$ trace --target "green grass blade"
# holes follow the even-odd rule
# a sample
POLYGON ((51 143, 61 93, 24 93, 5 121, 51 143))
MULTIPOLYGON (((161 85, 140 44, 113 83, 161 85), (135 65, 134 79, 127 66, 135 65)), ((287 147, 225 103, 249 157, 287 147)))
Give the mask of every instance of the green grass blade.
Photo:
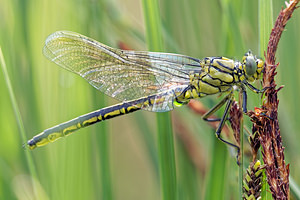
MULTIPOLYGON (((213 148, 212 153, 212 159, 207 184, 206 183, 205 199, 224 199, 224 195, 235 196, 238 194, 240 198, 242 194, 241 184, 243 175, 242 177, 243 170, 241 166, 239 169, 239 178, 236 182, 240 183, 236 185, 236 193, 228 194, 227 189, 229 189, 228 185, 229 185, 228 181, 233 177, 235 177, 234 173, 227 172, 233 169, 226 166, 226 161, 228 157, 228 150, 227 145, 215 139, 213 148)), ((219 36, 221 39, 217 41, 220 43, 220 48, 225 55, 237 55, 242 53, 244 49, 244 43, 242 40, 241 34, 239 30, 238 23, 241 17, 239 11, 236 7, 241 3, 237 1, 220 1, 221 8, 222 20, 220 32, 219 36)), ((234 159, 230 159, 230 162, 235 162, 234 159)), ((235 154, 237 149, 234 149, 235 154)), ((237 168, 233 168, 236 170, 237 168)))
POLYGON ((146 39, 149 51, 163 51, 164 47, 163 43, 161 26, 159 10, 158 1, 155 0, 151 1, 143 0, 143 9, 145 21, 146 29, 146 39))
MULTIPOLYGON (((102 196, 100 196, 104 199, 110 200, 113 199, 112 190, 110 163, 110 159, 109 142, 109 132, 106 131, 99 134, 98 134, 97 138, 98 140, 103 142, 100 142, 99 151, 101 163, 101 178, 102 196)), ((105 130, 106 126, 105 128, 102 128, 102 130, 105 130)))
MULTIPOLYGON (((96 171, 99 170, 99 176, 93 176, 94 183, 97 194, 97 198, 108 200, 114 199, 113 193, 111 173, 111 157, 110 146, 111 132, 109 128, 105 122, 99 126, 92 127, 96 133, 95 135, 96 141, 96 145, 94 155, 95 156, 99 157, 99 168, 94 170, 96 171)), ((107 43, 107 36, 105 30, 104 30, 98 26, 99 23, 104 24, 106 23, 108 18, 107 13, 103 12, 105 3, 104 1, 100 0, 99 5, 95 6, 96 5, 89 3, 91 2, 86 2, 86 7, 89 7, 90 12, 88 13, 89 17, 88 23, 90 27, 93 27, 89 31, 89 35, 95 35, 95 37, 99 38, 102 42, 107 43)), ((92 95, 93 103, 101 108, 107 107, 108 103, 104 94, 93 93, 92 95)), ((114 10, 112 8, 111 13, 114 13, 114 10)))
POLYGON ((238 183, 239 191, 239 199, 242 199, 243 195, 243 178, 244 172, 243 168, 244 162, 244 132, 243 128, 244 130, 244 120, 242 116, 242 119, 240 121, 240 149, 241 155, 240 159, 239 172, 239 185, 238 183))
MULTIPOLYGON (((8 90, 10 99, 14 112, 14 113, 17 123, 20 133, 21 140, 25 142, 27 141, 27 138, 25 132, 23 121, 21 117, 20 111, 15 97, 11 82, 8 74, 6 65, 2 51, 1 46, 0 47, 0 63, 2 71, 4 75, 6 86, 8 90)), ((36 171, 34 166, 32 157, 27 149, 25 149, 25 153, 27 162, 29 169, 30 172, 33 178, 32 181, 32 183, 34 194, 35 197, 39 197, 39 195, 37 188, 35 184, 36 183, 33 179, 36 179, 37 175, 36 171)), ((20 147, 21 149, 21 144, 20 147)))
POLYGON ((258 15, 259 15, 258 19, 259 31, 259 37, 260 51, 260 55, 264 55, 264 51, 266 51, 269 38, 272 29, 273 23, 273 6, 272 0, 259 0, 259 4, 258 6, 259 10, 258 15))
POLYGON ((300 198, 300 187, 295 181, 293 178, 293 177, 290 176, 290 185, 291 191, 295 198, 299 200, 300 198))
MULTIPOLYGON (((175 200, 177 195, 176 188, 177 187, 176 180, 176 172, 175 161, 174 148, 173 135, 171 123, 170 113, 159 113, 157 116, 158 140, 159 157, 161 189, 162 195, 162 199, 168 200, 171 199, 175 200)), ((158 1, 154 0, 150 1, 144 0, 143 5, 144 15, 146 27, 146 35, 148 47, 150 51, 163 51, 164 46, 163 45, 160 17, 159 10, 158 1)))
MULTIPOLYGON (((272 29, 273 19, 273 15, 272 0, 259 0, 258 7, 259 12, 258 13, 259 17, 258 17, 259 37, 259 47, 260 55, 264 55, 264 53, 267 49, 268 40, 272 29)), ((262 188, 262 190, 261 195, 262 199, 272 199, 271 193, 267 191, 269 191, 269 187, 266 178, 267 178, 265 173, 263 173, 262 188)))
POLYGON ((226 167, 226 161, 228 154, 226 145, 225 145, 220 141, 216 139, 212 141, 212 155, 211 166, 209 170, 208 180, 207 181, 206 185, 207 189, 205 193, 205 198, 203 199, 224 199, 224 186, 226 167))
MULTIPOLYGON (((7 67, 6 75, 2 76, 4 59, 1 60, 0 79, 1 83, 0 112, 1 139, 0 158, 0 199, 60 199, 146 199, 203 199, 207 198, 239 199, 240 177, 234 151, 216 139, 210 126, 184 105, 171 113, 175 115, 180 115, 180 119, 172 124, 181 123, 185 128, 179 133, 189 132, 197 148, 193 148, 180 137, 176 137, 176 177, 175 173, 174 156, 169 157, 168 151, 173 142, 171 132, 162 130, 171 128, 169 124, 165 127, 159 119, 165 113, 159 113, 158 119, 161 132, 154 135, 156 127, 154 117, 155 113, 141 111, 100 123, 89 128, 83 129, 74 135, 33 151, 24 151, 21 146, 26 140, 17 126, 22 126, 28 136, 32 136, 43 130, 91 111, 115 104, 115 100, 108 98, 103 102, 101 94, 81 78, 60 68, 46 59, 41 52, 46 36, 57 30, 69 30, 86 35, 110 46, 117 48, 120 41, 135 50, 145 50, 145 39, 151 50, 182 54, 201 59, 207 56, 225 56, 238 61, 248 49, 263 57, 272 24, 272 0, 250 1, 228 0, 203 1, 193 0, 189 1, 171 0, 159 1, 159 11, 157 1, 145 1, 145 12, 141 11, 143 1, 102 0, 96 1, 47 0, 43 1, 2 0, 1 5, 0 42, 7 67), (18 108, 22 118, 17 123, 6 81, 8 72, 18 108), (143 34, 144 20, 151 22, 147 30, 147 40, 143 34), (173 175, 163 175, 163 166, 169 171, 171 158, 173 175), (32 156, 33 164, 30 157, 26 160, 27 152, 32 156), (259 37, 260 53, 256 46, 259 37), (171 182, 172 186, 167 186, 167 181, 171 182), (172 192, 167 191, 171 187, 172 192), (33 186, 31 179, 35 182, 33 186)), ((277 84, 286 86, 278 93, 280 100, 279 117, 286 162, 290 163, 291 187, 291 196, 299 199, 300 146, 299 123, 300 118, 298 102, 300 97, 299 88, 300 61, 298 57, 300 50, 299 30, 300 14, 296 11, 286 27, 278 47, 277 60, 281 64, 278 68, 277 84)), ((248 111, 261 105, 261 96, 248 91, 248 111)), ((217 96, 198 98, 208 109, 219 100, 217 96)), ((284 5, 284 1, 273 1, 274 17, 284 5)), ((251 123, 248 117, 244 115, 244 125, 251 130, 251 123)), ((265 188, 263 199, 270 199, 269 190, 265 188)), ((244 154, 244 167, 249 161, 248 154, 244 154)), ((247 140, 244 142, 246 152, 248 148, 247 140)), ((257 81, 255 87, 262 88, 257 81)), ((222 110, 216 115, 221 116, 222 110)), ((174 132, 179 128, 174 126, 174 132)))

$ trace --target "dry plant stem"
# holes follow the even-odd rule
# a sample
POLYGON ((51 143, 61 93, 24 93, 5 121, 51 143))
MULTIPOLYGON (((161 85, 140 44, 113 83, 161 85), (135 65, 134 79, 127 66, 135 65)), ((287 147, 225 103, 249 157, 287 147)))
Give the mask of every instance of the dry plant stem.
POLYGON ((278 92, 281 88, 276 89, 276 85, 274 78, 277 72, 276 71, 278 64, 275 64, 275 55, 281 35, 288 21, 291 17, 293 12, 297 7, 299 0, 294 1, 290 1, 285 9, 280 12, 270 36, 267 50, 265 71, 263 77, 263 87, 267 89, 265 93, 265 97, 263 102, 262 110, 264 110, 266 116, 261 116, 253 115, 254 126, 260 135, 260 142, 263 149, 262 153, 266 171, 268 184, 269 184, 272 195, 274 199, 289 199, 290 192, 289 191, 289 165, 285 165, 284 154, 284 149, 282 142, 278 121, 278 105, 279 101, 277 95, 278 92))
POLYGON ((243 114, 241 110, 236 101, 234 101, 230 110, 230 116, 229 121, 231 125, 231 127, 233 131, 234 137, 239 147, 240 147, 240 125, 241 119, 243 116, 243 114))
POLYGON ((232 105, 230 109, 229 116, 229 120, 233 133, 234 138, 236 142, 236 144, 239 148, 237 157, 237 161, 240 165, 241 157, 241 151, 240 153, 241 146, 240 133, 241 135, 240 127, 241 129, 241 124, 243 117, 243 113, 240 107, 236 101, 233 101, 232 105))

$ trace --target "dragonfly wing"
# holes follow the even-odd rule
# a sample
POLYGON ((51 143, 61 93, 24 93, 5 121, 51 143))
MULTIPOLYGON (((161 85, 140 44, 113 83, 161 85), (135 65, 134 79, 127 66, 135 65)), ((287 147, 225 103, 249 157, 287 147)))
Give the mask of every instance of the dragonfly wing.
MULTIPOLYGON (((181 55, 164 53, 157 53, 137 51, 127 51, 112 48, 94 40, 76 33, 65 31, 60 31, 52 34, 47 38, 43 52, 46 57, 60 66, 81 76, 97 89, 106 94, 121 101, 126 101, 157 94, 165 94, 167 98, 166 102, 173 102, 174 95, 189 85, 189 72, 192 68, 199 67, 200 60, 181 55)), ((150 105, 149 110, 159 111, 150 105)))

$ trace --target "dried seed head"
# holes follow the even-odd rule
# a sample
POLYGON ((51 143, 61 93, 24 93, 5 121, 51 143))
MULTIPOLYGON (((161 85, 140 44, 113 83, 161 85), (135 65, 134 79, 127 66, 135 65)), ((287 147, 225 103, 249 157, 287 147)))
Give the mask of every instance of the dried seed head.
POLYGON ((282 33, 285 28, 287 21, 291 18, 292 14, 297 7, 299 0, 291 0, 285 9, 280 12, 271 33, 268 45, 266 57, 266 63, 263 78, 263 87, 266 88, 265 95, 263 102, 263 110, 264 116, 255 112, 249 113, 249 115, 254 123, 254 131, 259 133, 259 137, 262 148, 262 153, 266 171, 267 181, 270 187, 270 190, 274 199, 289 199, 289 165, 285 164, 282 141, 278 121, 278 104, 279 102, 277 94, 281 88, 276 89, 275 76, 277 74, 276 69, 279 64, 275 64, 275 55, 282 33))
POLYGON ((243 181, 243 199, 248 200, 252 199, 250 200, 260 199, 261 190, 262 174, 263 169, 259 160, 255 161, 257 162, 251 162, 247 170, 247 173, 243 181))
POLYGON ((236 101, 235 100, 232 104, 229 115, 230 115, 229 121, 234 134, 234 137, 239 147, 240 145, 240 132, 241 120, 243 116, 243 114, 236 101))

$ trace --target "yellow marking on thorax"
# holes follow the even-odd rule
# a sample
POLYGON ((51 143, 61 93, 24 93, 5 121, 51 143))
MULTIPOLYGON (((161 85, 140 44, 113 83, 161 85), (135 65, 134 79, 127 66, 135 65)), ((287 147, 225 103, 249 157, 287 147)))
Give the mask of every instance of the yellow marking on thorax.
POLYGON ((222 57, 222 59, 227 61, 230 60, 232 60, 226 57, 222 57))
POLYGON ((239 80, 239 77, 235 72, 234 76, 234 80, 237 81, 239 80))
POLYGON ((222 81, 230 83, 233 82, 233 76, 230 74, 221 72, 212 67, 210 69, 210 73, 209 73, 212 78, 216 78, 222 80, 222 81))
POLYGON ((213 79, 211 78, 207 75, 208 76, 204 76, 202 79, 202 80, 215 86, 217 86, 221 85, 221 81, 217 79, 213 79))
POLYGON ((253 76, 255 80, 256 79, 258 78, 258 74, 256 73, 255 72, 253 76))
POLYGON ((196 89, 193 89, 192 92, 193 98, 195 98, 199 97, 198 93, 196 89))
POLYGON ((187 99, 191 99, 200 97, 199 96, 199 95, 196 89, 194 89, 186 91, 184 98, 187 99))
POLYGON ((199 84, 199 91, 200 93, 211 94, 215 94, 219 92, 219 89, 216 87, 214 87, 202 81, 200 81, 199 84))
POLYGON ((223 59, 225 57, 222 57, 222 59, 218 59, 214 59, 212 65, 215 66, 221 70, 229 73, 232 73, 232 69, 233 70, 235 66, 234 65, 234 61, 226 58, 227 59, 223 59), (222 66, 226 66, 228 68, 226 68, 222 66), (231 69, 226 69, 229 68, 231 69))
POLYGON ((191 97, 191 91, 189 90, 185 92, 185 96, 184 96, 186 99, 190 99, 191 97))
POLYGON ((239 80, 240 78, 240 82, 241 81, 245 80, 245 76, 244 75, 240 75, 239 80))
POLYGON ((230 90, 231 87, 232 89, 232 86, 221 86, 219 87, 222 93, 223 92, 230 90))

